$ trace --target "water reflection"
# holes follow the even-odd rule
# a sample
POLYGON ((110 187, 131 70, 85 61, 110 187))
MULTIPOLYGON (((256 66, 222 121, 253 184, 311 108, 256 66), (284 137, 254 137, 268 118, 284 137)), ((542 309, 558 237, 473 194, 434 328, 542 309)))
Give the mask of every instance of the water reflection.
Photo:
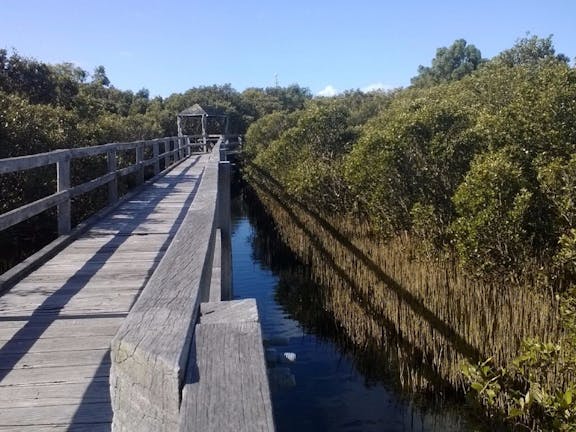
POLYGON ((381 342, 372 344, 366 341, 360 346, 352 341, 325 303, 327 289, 312 282, 308 266, 298 261, 277 236, 274 226, 253 200, 248 208, 245 200, 240 196, 235 199, 233 209, 233 242, 234 288, 236 297, 253 297, 257 299, 261 318, 262 328, 269 354, 277 359, 284 353, 295 353, 296 361, 272 361, 271 366, 272 395, 278 431, 464 431, 475 430, 454 408, 440 408, 435 404, 412 401, 401 394, 397 380, 398 373, 392 352, 398 350, 398 346, 382 346, 381 342))

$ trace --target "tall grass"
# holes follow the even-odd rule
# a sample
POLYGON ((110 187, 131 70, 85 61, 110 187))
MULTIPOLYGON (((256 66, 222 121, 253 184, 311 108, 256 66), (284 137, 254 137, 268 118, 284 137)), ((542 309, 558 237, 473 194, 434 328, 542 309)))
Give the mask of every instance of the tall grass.
MULTIPOLYGON (((474 363, 493 356, 495 365, 506 367, 518 356, 522 340, 535 337, 543 341, 558 341, 562 336, 557 299, 538 280, 538 270, 528 272, 516 281, 483 282, 466 276, 451 257, 432 260, 419 258, 419 244, 407 236, 385 241, 376 236, 367 224, 340 216, 321 214, 310 206, 288 195, 268 173, 250 169, 246 178, 276 223, 283 240, 301 260, 311 266, 313 279, 330 289, 323 290, 323 303, 357 346, 380 346, 384 351, 397 346, 397 364, 392 366, 403 389, 437 395, 464 389, 465 381, 461 369, 464 361, 474 363)), ((562 386, 575 379, 550 368, 536 371, 540 382, 548 383, 550 389, 562 386)))

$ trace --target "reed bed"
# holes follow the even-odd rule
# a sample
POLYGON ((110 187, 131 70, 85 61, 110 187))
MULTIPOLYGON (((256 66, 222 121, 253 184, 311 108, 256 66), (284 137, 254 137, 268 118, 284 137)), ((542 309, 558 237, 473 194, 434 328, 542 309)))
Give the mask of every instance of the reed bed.
MULTIPOLYGON (((434 260, 419 258, 417 242, 405 235, 385 242, 374 234, 368 225, 337 215, 323 215, 285 193, 279 184, 270 179, 252 174, 248 180, 260 200, 275 222, 281 238, 302 261, 310 266, 313 279, 326 289, 322 290, 324 307, 332 314, 358 348, 378 346, 387 353, 396 350, 396 358, 390 360, 400 385, 406 390, 436 395, 462 390, 466 383, 461 371, 464 361, 475 363, 492 356, 496 366, 507 367, 519 353, 521 342, 529 337, 545 341, 558 341, 562 336, 557 299, 539 280, 539 271, 527 272, 521 280, 485 282, 466 276, 454 260, 448 257, 434 260)), ((548 383, 550 389, 559 388, 574 378, 560 374, 553 368, 538 371, 540 382, 548 383)))

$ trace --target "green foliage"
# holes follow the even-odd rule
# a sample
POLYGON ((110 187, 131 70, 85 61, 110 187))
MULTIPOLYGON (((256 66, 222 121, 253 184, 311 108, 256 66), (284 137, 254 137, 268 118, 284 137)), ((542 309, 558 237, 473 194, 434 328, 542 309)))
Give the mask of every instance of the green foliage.
POLYGON ((530 339, 523 342, 521 352, 508 368, 496 367, 491 358, 476 365, 465 363, 462 370, 469 386, 469 396, 493 417, 530 430, 563 431, 576 431, 576 386, 570 382, 565 382, 561 388, 551 389, 549 383, 542 379, 542 371, 552 368, 562 375, 573 376, 575 363, 573 347, 530 339))
POLYGON ((348 195, 342 177, 338 175, 342 156, 348 151, 355 137, 354 130, 349 123, 349 111, 343 104, 330 100, 309 102, 306 109, 292 113, 277 113, 266 116, 251 125, 246 136, 247 157, 253 157, 255 163, 272 173, 286 185, 287 189, 298 196, 306 198, 313 198, 319 207, 332 208, 339 208, 346 205, 348 195))
POLYGON ((272 142, 280 138, 284 131, 294 126, 298 116, 288 114, 287 112, 281 111, 266 115, 250 126, 246 134, 245 139, 246 143, 244 147, 245 156, 249 158, 253 157, 267 149, 272 142))
POLYGON ((531 36, 527 35, 526 37, 518 39, 512 48, 504 51, 494 58, 493 61, 512 67, 520 65, 531 66, 535 66, 544 61, 558 61, 566 63, 570 60, 565 55, 561 54, 556 55, 551 35, 546 38, 540 38, 535 35, 531 36))
POLYGON ((418 69, 418 75, 411 80, 412 85, 416 87, 426 87, 440 83, 458 80, 469 74, 478 68, 484 61, 482 58, 480 50, 473 45, 469 45, 464 39, 458 39, 449 47, 438 48, 435 56, 430 67, 420 65, 418 69))
POLYGON ((411 91, 401 94, 375 118, 364 125, 360 138, 355 145, 346 161, 345 177, 364 208, 379 225, 383 232, 392 232, 410 228, 412 207, 417 203, 426 206, 431 206, 442 231, 450 219, 453 210, 450 198, 467 170, 478 140, 470 126, 473 118, 474 107, 463 103, 470 95, 458 89, 457 93, 446 87, 436 89, 411 91))
POLYGON ((465 367, 472 397, 494 419, 529 430, 576 430, 575 374, 576 356, 576 294, 573 290, 576 268, 576 69, 569 67, 565 57, 555 53, 551 40, 532 37, 519 40, 515 46, 490 61, 482 60, 479 52, 461 40, 449 48, 440 49, 430 68, 422 67, 411 88, 373 97, 354 92, 309 103, 301 111, 271 115, 254 124, 248 133, 249 158, 274 176, 289 193, 315 206, 333 213, 361 216, 384 235, 395 236, 407 233, 419 240, 424 254, 455 253, 468 274, 502 285, 503 295, 515 295, 505 283, 533 276, 538 286, 559 294, 564 337, 555 341, 525 340, 515 362, 497 366, 492 360, 465 367))
POLYGON ((268 114, 281 111, 293 111, 302 109, 307 101, 312 97, 310 91, 297 85, 292 85, 287 87, 269 87, 264 89, 258 88, 249 88, 243 91, 241 95, 243 103, 243 112, 246 122, 250 123, 268 114))
POLYGON ((500 268, 515 269, 523 262, 525 251, 529 249, 528 231, 526 225, 533 194, 528 189, 528 182, 524 177, 520 166, 515 160, 514 155, 504 149, 499 151, 479 155, 473 162, 468 173, 454 195, 454 203, 458 217, 451 226, 455 237, 457 251, 463 264, 485 273, 493 272, 500 268))

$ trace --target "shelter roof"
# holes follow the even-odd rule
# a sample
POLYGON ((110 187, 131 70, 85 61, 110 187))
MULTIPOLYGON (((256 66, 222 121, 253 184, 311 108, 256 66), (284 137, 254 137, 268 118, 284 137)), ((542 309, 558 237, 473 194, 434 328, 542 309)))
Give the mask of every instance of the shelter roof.
POLYGON ((217 116, 224 117, 226 116, 225 111, 221 109, 216 107, 206 106, 200 106, 199 104, 195 104, 192 106, 187 108, 178 114, 179 117, 184 117, 217 116))

